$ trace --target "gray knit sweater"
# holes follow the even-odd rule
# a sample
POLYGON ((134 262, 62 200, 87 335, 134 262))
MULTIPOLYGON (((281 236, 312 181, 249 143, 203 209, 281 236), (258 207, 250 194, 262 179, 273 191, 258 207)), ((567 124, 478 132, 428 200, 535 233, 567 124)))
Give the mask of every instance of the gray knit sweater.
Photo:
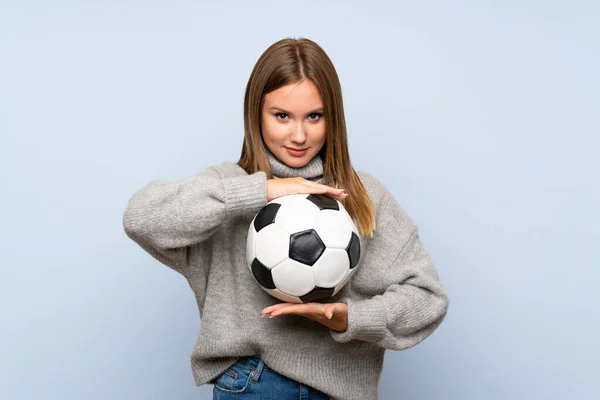
MULTIPOLYGON (((356 274, 330 302, 345 302, 348 306, 348 330, 337 332, 307 318, 295 315, 278 316, 272 319, 259 317, 262 309, 279 301, 265 292, 255 281, 245 259, 246 239, 249 225, 257 212, 266 204, 266 174, 261 171, 249 175, 234 162, 226 162, 211 166, 197 175, 176 181, 154 180, 135 192, 129 201, 123 217, 124 230, 129 237, 156 259, 184 276, 195 294, 202 325, 190 360, 196 385, 209 384, 241 356, 260 355, 267 365, 282 374, 326 393, 333 400, 369 400, 378 398, 378 386, 383 364, 385 349, 402 350, 414 346, 429 336, 442 322, 446 315, 449 299, 432 261, 419 239, 417 226, 399 205, 385 185, 368 172, 357 172, 374 204, 377 227, 372 238, 361 236, 361 259, 356 274)), ((323 165, 319 155, 303 168, 290 168, 268 153, 273 173, 278 178, 299 176, 323 183, 323 165)))

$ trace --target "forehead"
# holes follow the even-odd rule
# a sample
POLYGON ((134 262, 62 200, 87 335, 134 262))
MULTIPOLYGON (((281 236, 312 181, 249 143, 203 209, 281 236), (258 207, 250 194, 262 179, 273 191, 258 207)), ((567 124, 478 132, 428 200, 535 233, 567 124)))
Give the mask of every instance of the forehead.
POLYGON ((317 86, 311 81, 307 79, 300 82, 294 82, 283 86, 265 95, 265 107, 280 107, 289 110, 297 110, 301 111, 307 109, 311 109, 318 108, 323 106, 322 100, 317 86))

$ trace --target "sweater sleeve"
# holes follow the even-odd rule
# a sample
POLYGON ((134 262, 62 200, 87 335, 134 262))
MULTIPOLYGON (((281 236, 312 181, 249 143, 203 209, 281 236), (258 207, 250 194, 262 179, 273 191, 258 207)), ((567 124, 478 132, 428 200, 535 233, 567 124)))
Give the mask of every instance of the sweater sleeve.
POLYGON ((200 174, 176 181, 154 180, 137 190, 129 200, 123 216, 123 224, 126 234, 152 256, 162 263, 185 275, 187 274, 187 255, 188 247, 208 239, 227 218, 246 213, 256 213, 267 203, 266 188, 266 175, 262 170, 250 175, 221 178, 217 166, 211 166, 200 174))
POLYGON ((406 215, 393 198, 388 200, 388 208, 381 208, 381 218, 389 221, 383 224, 383 234, 388 238, 400 238, 395 247, 395 254, 391 263, 376 274, 377 279, 368 283, 372 296, 363 299, 343 298, 339 301, 348 305, 348 328, 345 332, 330 331, 332 338, 339 342, 347 342, 351 340, 360 340, 372 342, 382 347, 392 350, 404 350, 416 345, 432 334, 445 318, 449 303, 449 299, 432 261, 419 237, 418 228, 406 215))

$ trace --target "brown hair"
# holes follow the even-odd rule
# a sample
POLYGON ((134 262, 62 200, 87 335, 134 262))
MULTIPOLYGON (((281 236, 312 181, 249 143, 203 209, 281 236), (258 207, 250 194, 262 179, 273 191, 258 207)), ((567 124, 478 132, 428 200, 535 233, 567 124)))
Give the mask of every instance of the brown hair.
POLYGON ((314 42, 305 38, 285 38, 273 44, 265 50, 256 63, 248 80, 244 100, 244 140, 240 158, 237 164, 251 174, 259 170, 266 172, 268 179, 273 178, 261 132, 261 113, 265 95, 287 84, 309 79, 318 87, 324 104, 324 115, 326 126, 326 140, 319 154, 323 160, 323 183, 335 187, 343 187, 348 195, 342 202, 349 214, 357 220, 359 230, 362 235, 372 237, 376 226, 373 205, 365 189, 351 164, 347 144, 347 135, 340 82, 333 64, 322 48, 314 42))

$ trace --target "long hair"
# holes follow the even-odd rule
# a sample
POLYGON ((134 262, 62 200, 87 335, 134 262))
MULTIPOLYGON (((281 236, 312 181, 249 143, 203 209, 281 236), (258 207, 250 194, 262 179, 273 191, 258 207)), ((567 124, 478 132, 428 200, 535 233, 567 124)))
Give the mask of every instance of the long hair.
POLYGON ((251 174, 257 171, 264 171, 269 179, 273 178, 261 131, 261 115, 265 95, 287 84, 309 79, 317 86, 324 104, 324 115, 326 126, 326 140, 319 154, 323 161, 323 183, 335 187, 343 187, 348 195, 342 202, 349 214, 357 220, 359 230, 362 235, 372 237, 376 226, 373 205, 359 177, 351 165, 347 142, 347 134, 340 82, 333 64, 322 48, 314 42, 305 38, 285 38, 273 44, 265 50, 256 63, 247 83, 244 100, 244 140, 240 158, 237 164, 251 174))

